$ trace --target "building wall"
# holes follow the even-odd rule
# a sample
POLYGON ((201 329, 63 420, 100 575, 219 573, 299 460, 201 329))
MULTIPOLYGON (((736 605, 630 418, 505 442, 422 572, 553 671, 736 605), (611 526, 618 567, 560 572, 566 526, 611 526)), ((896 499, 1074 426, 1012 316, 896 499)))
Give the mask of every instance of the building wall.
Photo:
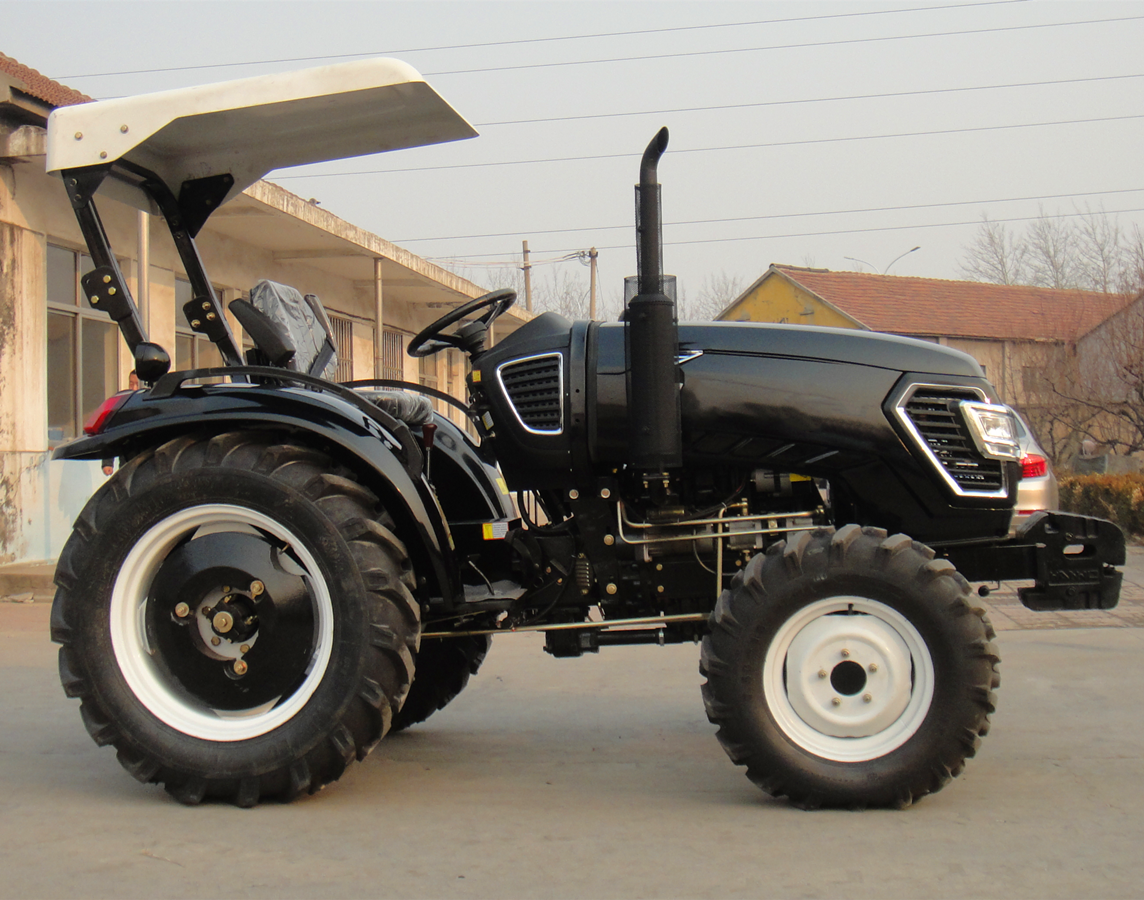
POLYGON ((0 167, 0 563, 53 558, 58 553, 76 515, 96 487, 104 480, 97 461, 68 466, 50 461, 47 442, 47 387, 46 228, 63 226, 59 206, 71 215, 61 185, 38 173, 33 164, 18 163, 0 167))
POLYGON ((727 320, 786 323, 834 327, 853 328, 857 327, 855 322, 784 278, 772 275, 761 282, 738 303, 727 320))
MULTIPOLYGON (((1035 390, 1038 370, 1052 365, 1053 354, 1061 352, 1061 345, 1037 341, 1020 341, 996 339, 909 335, 902 335, 932 341, 969 354, 980 364, 999 393, 1001 401, 1022 407, 1035 406, 1041 399, 1035 390)), ((859 324, 801 287, 782 277, 772 275, 763 279, 736 304, 724 320, 792 323, 830 327, 859 328, 859 324)))
MULTIPOLYGON (((12 163, 0 160, 0 565, 56 559, 81 508, 94 491, 106 481, 100 462, 52 462, 48 438, 48 365, 47 244, 86 253, 82 236, 59 179, 43 174, 43 156, 12 163)), ((197 239, 214 285, 222 290, 223 304, 246 291, 260 278, 269 278, 318 295, 331 313, 351 319, 353 378, 374 378, 374 284, 338 276, 305 261, 276 258, 271 252, 212 231, 208 225, 197 239)), ((100 216, 134 297, 140 297, 137 258, 141 220, 150 234, 149 302, 139 309, 150 338, 175 355, 176 331, 187 327, 176 301, 177 283, 185 274, 164 223, 110 199, 99 199, 100 216)), ((389 300, 384 307, 386 329, 400 331, 402 352, 413 334, 440 310, 389 300)), ((125 388, 132 360, 123 341, 117 339, 114 364, 119 376, 118 388, 125 388)), ((440 359, 437 380, 452 384, 463 397, 463 377, 447 378, 447 363, 440 359)), ((418 381, 418 363, 402 356, 405 380, 418 381)), ((457 296, 456 285, 441 286, 449 298, 457 296)), ((228 313, 232 329, 241 342, 241 329, 228 313)))

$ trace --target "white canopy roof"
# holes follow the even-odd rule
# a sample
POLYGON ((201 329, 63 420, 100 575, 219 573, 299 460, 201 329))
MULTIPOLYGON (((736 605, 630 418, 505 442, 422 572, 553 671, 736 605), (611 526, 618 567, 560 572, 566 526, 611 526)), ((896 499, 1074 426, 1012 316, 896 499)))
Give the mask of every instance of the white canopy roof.
MULTIPOLYGON (((370 59, 304 70, 58 108, 51 113, 48 123, 47 172, 54 172, 124 159, 157 174, 177 197, 184 181, 228 173, 236 180, 225 199, 230 199, 274 169, 475 137, 477 133, 411 66, 393 59, 370 59)), ((152 211, 152 205, 142 192, 125 184, 105 183, 105 191, 140 208, 152 211)))

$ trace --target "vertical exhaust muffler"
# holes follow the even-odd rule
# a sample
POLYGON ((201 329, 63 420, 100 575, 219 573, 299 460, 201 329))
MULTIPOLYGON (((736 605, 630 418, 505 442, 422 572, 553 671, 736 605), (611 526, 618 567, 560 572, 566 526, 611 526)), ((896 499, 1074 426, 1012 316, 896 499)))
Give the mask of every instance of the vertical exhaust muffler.
POLYGON ((677 362, 678 330, 674 300, 665 294, 662 270, 662 232, 657 165, 668 144, 668 129, 662 128, 647 147, 641 160, 640 181, 636 188, 638 293, 629 303, 625 312, 627 368, 627 403, 632 464, 648 473, 662 473, 682 465, 682 445, 678 366, 677 362))

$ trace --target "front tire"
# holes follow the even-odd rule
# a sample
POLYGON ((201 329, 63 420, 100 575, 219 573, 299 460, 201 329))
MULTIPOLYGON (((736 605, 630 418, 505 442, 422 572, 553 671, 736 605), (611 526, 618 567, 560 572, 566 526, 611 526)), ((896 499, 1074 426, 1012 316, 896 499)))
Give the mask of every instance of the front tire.
POLYGON ((999 657, 983 610, 973 604, 968 584, 946 560, 935 560, 933 551, 901 534, 889 537, 882 529, 848 527, 800 534, 752 559, 718 600, 702 650, 703 695, 709 719, 719 726, 718 738, 735 764, 746 765, 748 777, 765 791, 803 806, 905 806, 945 785, 975 753, 994 707, 999 657))
POLYGON ((247 807, 264 798, 292 799, 339 778, 350 760, 363 758, 389 729, 409 689, 419 634, 419 608, 409 589, 413 582, 407 556, 377 498, 345 473, 332 474, 330 459, 315 450, 253 433, 229 433, 210 438, 182 437, 135 457, 89 501, 61 555, 56 574, 58 588, 52 612, 52 637, 60 644, 60 676, 67 695, 82 698, 81 717, 97 744, 116 746, 120 762, 140 781, 161 783, 183 803, 217 796, 247 807))

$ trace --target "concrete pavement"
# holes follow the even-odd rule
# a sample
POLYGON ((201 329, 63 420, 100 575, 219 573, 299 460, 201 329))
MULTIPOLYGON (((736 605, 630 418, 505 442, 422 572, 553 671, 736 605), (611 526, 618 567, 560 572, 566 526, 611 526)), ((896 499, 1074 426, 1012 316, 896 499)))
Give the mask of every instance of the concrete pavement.
POLYGON ((118 766, 111 749, 95 747, 59 686, 45 603, 0 603, 0 897, 838 897, 1139 897, 1144 880, 1144 721, 1136 701, 1144 695, 1144 632, 1123 614, 1100 613, 1099 627, 1067 627, 1087 612, 1045 628, 1029 628, 994 595, 994 616, 1000 623, 1003 683, 993 729, 962 777, 907 811, 803 812, 764 797, 726 758, 703 714, 695 646, 611 648, 581 659, 555 660, 543 654, 536 634, 499 637, 483 670, 458 700, 424 724, 384 742, 334 786, 292 805, 181 807, 155 786, 139 785, 118 766))

